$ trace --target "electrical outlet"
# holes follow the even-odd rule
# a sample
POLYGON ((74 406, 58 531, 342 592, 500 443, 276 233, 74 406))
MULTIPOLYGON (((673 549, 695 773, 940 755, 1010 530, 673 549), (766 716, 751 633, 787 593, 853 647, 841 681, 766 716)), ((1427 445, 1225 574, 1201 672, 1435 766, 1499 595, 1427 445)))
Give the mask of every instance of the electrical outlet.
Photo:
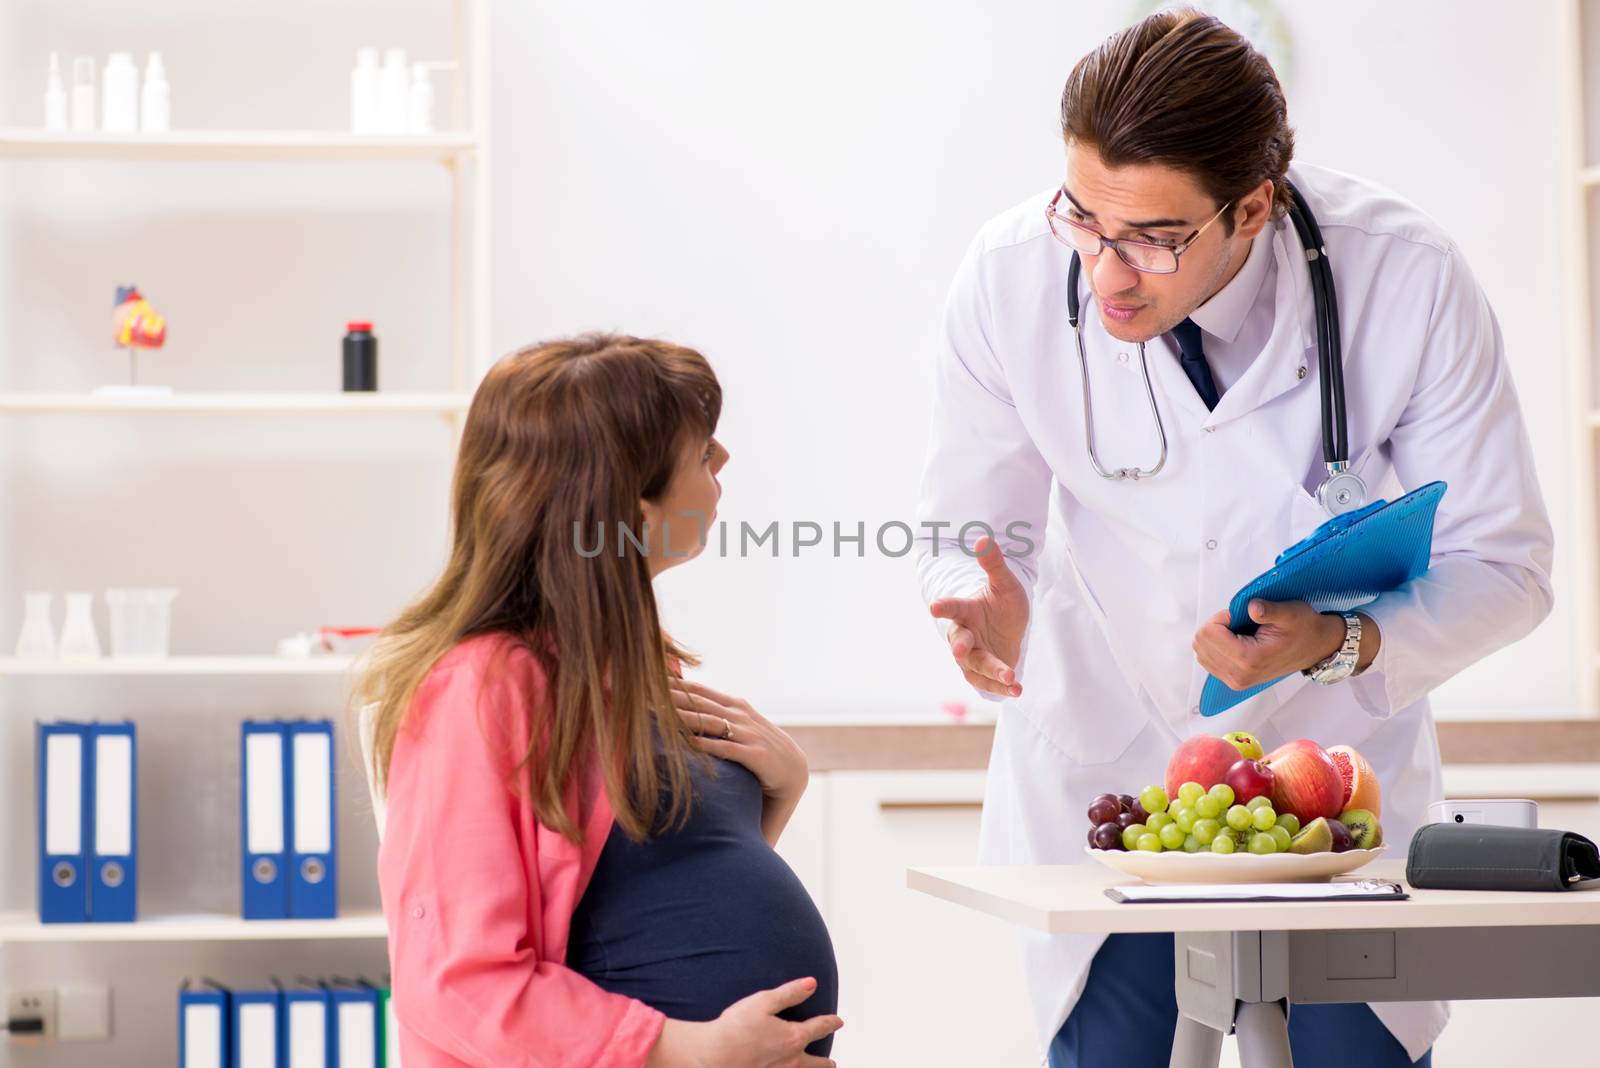
POLYGON ((31 1019, 36 1018, 43 1021, 42 1033, 27 1035, 8 1035, 11 1044, 37 1044, 55 1039, 57 1028, 56 1016, 57 1000, 56 990, 48 988, 10 989, 5 991, 6 1020, 31 1019))

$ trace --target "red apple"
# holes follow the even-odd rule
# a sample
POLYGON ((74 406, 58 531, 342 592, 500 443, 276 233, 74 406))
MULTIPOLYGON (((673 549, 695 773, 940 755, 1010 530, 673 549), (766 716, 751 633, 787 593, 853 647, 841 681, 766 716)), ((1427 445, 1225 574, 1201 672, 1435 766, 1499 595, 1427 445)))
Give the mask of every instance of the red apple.
POLYGON ((1165 777, 1165 788, 1169 798, 1176 799, 1182 783, 1193 781, 1207 789, 1223 781, 1228 770, 1239 758, 1238 750, 1229 742, 1218 736, 1196 735, 1184 741, 1173 754, 1167 766, 1165 777))
POLYGON ((1236 804, 1246 804, 1257 796, 1273 796, 1275 777, 1273 770, 1261 761, 1249 759, 1239 759, 1229 768, 1224 781, 1233 790, 1236 804))
POLYGON ((1309 740, 1299 739, 1281 746, 1266 757, 1265 762, 1273 772, 1275 783, 1272 795, 1274 808, 1279 814, 1294 813, 1304 825, 1320 817, 1334 819, 1339 815, 1344 793, 1343 778, 1334 762, 1322 748, 1309 740))

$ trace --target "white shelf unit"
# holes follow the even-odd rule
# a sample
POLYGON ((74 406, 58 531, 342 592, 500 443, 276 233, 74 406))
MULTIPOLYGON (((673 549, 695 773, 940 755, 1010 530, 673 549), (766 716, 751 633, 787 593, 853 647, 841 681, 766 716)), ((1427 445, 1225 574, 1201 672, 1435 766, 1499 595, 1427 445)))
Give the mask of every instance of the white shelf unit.
POLYGON ((177 393, 161 396, 107 396, 95 394, 0 393, 0 414, 254 413, 437 414, 457 424, 488 361, 488 255, 489 79, 488 0, 451 0, 453 34, 452 58, 463 75, 462 92, 453 93, 452 131, 425 135, 357 135, 338 131, 180 130, 157 134, 76 133, 0 127, 0 163, 35 161, 209 162, 428 163, 444 166, 451 176, 450 249, 451 364, 449 389, 430 393, 177 393))
POLYGON ((1596 455, 1600 445, 1600 411, 1595 396, 1595 342, 1597 326, 1591 264, 1596 238, 1589 200, 1600 195, 1600 166, 1590 162, 1590 123, 1585 97, 1591 88, 1600 89, 1600 76, 1590 76, 1585 69, 1592 60, 1600 70, 1600 56, 1588 40, 1600 15, 1592 0, 1563 0, 1565 27, 1561 36, 1560 97, 1564 104, 1564 191, 1568 224, 1564 228, 1563 264, 1566 281, 1566 329, 1569 351, 1569 387, 1573 402, 1573 476, 1570 485, 1576 518, 1574 532, 1574 580, 1566 587, 1576 592, 1575 614, 1580 708, 1588 715, 1600 714, 1600 489, 1596 455))
POLYGON ((94 943, 297 940, 349 940, 386 938, 386 925, 381 911, 363 911, 328 920, 245 920, 235 916, 205 915, 155 917, 128 923, 43 924, 33 915, 22 913, 0 913, 0 943, 94 943))
POLYGON ((289 161, 332 162, 355 161, 386 162, 418 161, 448 163, 477 149, 479 144, 471 133, 392 136, 365 136, 329 131, 236 131, 226 130, 180 131, 157 134, 116 134, 53 132, 20 128, 0 128, 0 160, 103 160, 107 161, 202 162, 289 161))
POLYGON ((293 413, 341 415, 397 414, 434 414, 453 418, 467 411, 471 395, 465 392, 325 393, 304 392, 218 393, 185 393, 129 395, 82 393, 11 393, 0 393, 0 413, 25 414, 254 414, 293 413))
MULTIPOLYGON (((452 56, 462 77, 452 98, 450 132, 413 136, 361 136, 331 131, 216 130, 127 135, 57 133, 0 127, 0 165, 27 166, 30 161, 175 163, 288 163, 420 164, 444 166, 450 177, 450 360, 448 389, 432 393, 202 392, 143 396, 51 393, 0 393, 0 415, 118 416, 152 414, 312 414, 328 417, 435 413, 452 422, 458 432, 478 380, 488 365, 489 45, 487 0, 451 0, 452 56)), ((352 911, 333 920, 246 921, 234 915, 155 916, 129 924, 41 924, 34 913, 0 913, 0 948, 11 943, 228 942, 275 940, 384 939, 388 935, 381 911, 352 911)), ((265 676, 342 676, 354 666, 354 657, 175 656, 158 660, 114 658, 81 662, 0 658, 0 677, 265 676)))
POLYGON ((0 678, 11 676, 93 676, 116 677, 143 676, 301 676, 343 675, 351 671, 355 657, 340 655, 317 655, 305 657, 251 656, 172 656, 161 658, 109 657, 93 660, 0 657, 0 678))

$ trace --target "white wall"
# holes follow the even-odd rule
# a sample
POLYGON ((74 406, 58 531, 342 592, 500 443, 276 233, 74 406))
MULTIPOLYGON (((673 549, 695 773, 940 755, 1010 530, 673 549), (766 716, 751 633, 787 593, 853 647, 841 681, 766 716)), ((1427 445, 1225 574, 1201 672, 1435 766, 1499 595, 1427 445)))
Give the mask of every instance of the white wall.
MULTIPOLYGON (((638 3, 505 5, 497 12, 494 343, 499 347, 595 326, 666 335, 702 347, 726 383, 722 438, 732 450, 722 511, 737 544, 738 522, 859 522, 912 521, 930 400, 930 369, 940 302, 959 257, 981 221, 1055 180, 1062 163, 1056 128, 1060 87, 1073 61, 1129 15, 1125 4, 809 3, 802 18, 759 5, 638 3)), ((1556 5, 1432 4, 1285 5, 1296 51, 1289 103, 1301 157, 1372 178, 1413 199, 1458 237, 1501 319, 1558 531, 1571 528, 1559 249, 1556 5)), ((707 675, 783 714, 932 713, 964 687, 930 629, 906 560, 838 558, 813 548, 797 559, 708 557, 661 582, 670 627, 707 654, 707 675)), ((1576 701, 1571 605, 1563 599, 1539 635, 1475 667, 1437 695, 1440 706, 1550 712, 1576 701)))
MULTIPOLYGON (((726 385, 727 520, 909 523, 922 459, 937 313, 959 256, 982 220, 1056 178, 1058 90, 1072 62, 1129 14, 1121 4, 816 1, 799 10, 726 2, 499 3, 494 11, 493 346, 498 353, 537 338, 597 327, 667 335, 703 348, 726 385)), ((436 168, 0 164, 0 389, 82 388, 121 373, 106 338, 113 285, 136 280, 173 323, 171 342, 147 373, 185 388, 327 388, 337 381, 338 341, 346 317, 378 320, 385 387, 438 388, 445 380, 446 185, 436 168)), ((277 636, 325 622, 381 622, 433 575, 443 549, 447 431, 431 419, 333 423, 290 419, 103 420, 33 416, 0 423, 0 649, 16 634, 22 590, 169 582, 182 587, 173 646, 184 653, 265 652, 277 636)), ((1424 206, 1460 239, 1503 323, 1557 529, 1571 526, 1560 270, 1555 5, 1357 2, 1285 6, 1298 50, 1290 107, 1303 156, 1385 182, 1424 206)), ((430 57, 448 51, 447 5, 415 2, 8 0, 0 8, 0 125, 37 123, 46 51, 163 50, 179 126, 342 127, 348 68, 357 45, 398 43, 430 57)), ((662 581, 668 624, 707 656, 706 677, 780 715, 928 714, 964 692, 922 610, 908 560, 830 558, 813 550, 798 559, 704 559, 662 581)), ((329 713, 338 702, 331 683, 0 681, 0 867, 0 911, 33 908, 31 726, 34 717, 131 715, 141 724, 145 906, 150 912, 232 908, 237 894, 236 729, 241 715, 329 713)), ((0 979, 117 970, 117 1025, 141 1063, 169 1063, 175 977, 209 970, 238 981, 289 968, 382 970, 344 947, 222 947, 205 952, 112 949, 0 951, 0 979)), ((1532 639, 1487 661, 1440 693, 1441 705, 1545 713, 1575 700, 1569 603, 1532 639)), ((375 905, 371 837, 359 805, 345 805, 341 883, 346 907, 375 905)), ((15 1065, 104 1063, 92 1047, 79 1056, 14 1054, 15 1065)))

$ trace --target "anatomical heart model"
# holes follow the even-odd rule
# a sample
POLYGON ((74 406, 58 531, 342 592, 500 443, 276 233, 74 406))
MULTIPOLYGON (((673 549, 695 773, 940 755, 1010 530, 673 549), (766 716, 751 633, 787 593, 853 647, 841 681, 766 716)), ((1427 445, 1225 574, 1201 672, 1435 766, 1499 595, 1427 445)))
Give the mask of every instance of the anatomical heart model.
MULTIPOLYGON (((129 353, 129 383, 125 390, 141 391, 137 385, 137 355, 140 350, 158 349, 164 345, 167 333, 166 319, 156 312, 134 285, 117 287, 112 321, 114 344, 129 353)), ((166 392, 165 387, 155 387, 159 392, 166 392)))

